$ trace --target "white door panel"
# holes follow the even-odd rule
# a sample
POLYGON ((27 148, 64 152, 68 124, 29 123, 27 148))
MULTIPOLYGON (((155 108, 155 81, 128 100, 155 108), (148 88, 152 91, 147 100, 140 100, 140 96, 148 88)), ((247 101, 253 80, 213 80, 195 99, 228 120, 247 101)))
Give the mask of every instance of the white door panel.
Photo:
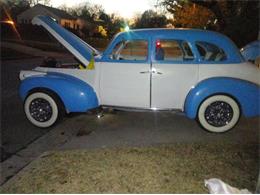
POLYGON ((150 63, 110 63, 104 62, 106 63, 101 63, 100 86, 101 104, 104 105, 119 106, 128 107, 145 108, 149 108, 150 104, 150 74, 142 74, 139 72, 146 71, 150 69, 150 63))
POLYGON ((152 103, 150 107, 160 109, 183 109, 184 102, 187 95, 191 88, 197 83, 198 79, 198 64, 166 64, 160 63, 162 64, 153 64, 153 69, 157 71, 157 75, 155 72, 152 76, 152 103))

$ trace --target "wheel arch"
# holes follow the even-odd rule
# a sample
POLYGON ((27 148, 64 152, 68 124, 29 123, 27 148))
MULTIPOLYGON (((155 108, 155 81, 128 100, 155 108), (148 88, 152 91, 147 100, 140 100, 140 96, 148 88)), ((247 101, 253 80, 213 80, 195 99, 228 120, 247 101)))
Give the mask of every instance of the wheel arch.
MULTIPOLYGON (((196 120, 200 126, 201 127, 209 132, 214 133, 223 133, 229 131, 234 128, 240 119, 241 115, 241 110, 238 102, 233 98, 229 95, 225 94, 214 94, 214 95, 207 97, 200 105, 197 113, 196 120), (218 101, 222 101, 228 104, 232 110, 233 111, 228 111, 224 110, 224 113, 223 118, 215 113, 212 120, 212 114, 206 116, 207 109, 211 106, 212 102, 213 103, 218 101), (232 112, 232 115, 229 114, 232 112), (230 113, 227 115, 225 114, 230 113)), ((226 109, 226 107, 223 108, 226 109)), ((212 108, 215 109, 217 108, 212 108)))
MULTIPOLYGON (((199 108, 204 101, 209 98, 214 96, 221 95, 227 96, 231 98, 236 102, 238 106, 240 111, 240 115, 241 115, 241 111, 242 111, 241 105, 237 98, 231 94, 227 93, 215 92, 217 93, 214 93, 206 97, 202 100, 198 106, 198 108, 199 108)), ((197 116, 199 109, 198 110, 197 108, 197 112, 196 116, 197 116)))
POLYGON ((37 92, 47 93, 47 94, 52 96, 52 94, 55 98, 56 99, 57 99, 62 107, 61 110, 62 108, 65 112, 66 108, 65 105, 63 101, 59 95, 53 90, 48 88, 42 87, 35 87, 37 88, 33 88, 30 90, 28 92, 25 99, 30 95, 37 92))
POLYGON ((199 107, 202 103, 204 101, 208 98, 215 95, 225 95, 230 97, 236 101, 242 114, 247 117, 259 116, 260 112, 259 97, 260 91, 260 87, 256 84, 243 80, 234 78, 222 77, 213 77, 215 78, 206 79, 198 83, 194 88, 190 90, 185 100, 184 107, 184 111, 189 118, 195 119, 197 115, 199 107), (255 105, 258 104, 258 106, 255 105))
POLYGON ((66 109, 67 113, 72 112, 85 112, 90 109, 98 107, 98 99, 96 94, 93 88, 89 85, 81 80, 71 76, 59 73, 49 73, 44 76, 35 76, 29 77, 25 79, 20 83, 19 92, 21 98, 22 98, 23 102, 28 95, 28 94, 34 91, 41 90, 46 90, 51 92, 55 94, 61 101, 66 109))

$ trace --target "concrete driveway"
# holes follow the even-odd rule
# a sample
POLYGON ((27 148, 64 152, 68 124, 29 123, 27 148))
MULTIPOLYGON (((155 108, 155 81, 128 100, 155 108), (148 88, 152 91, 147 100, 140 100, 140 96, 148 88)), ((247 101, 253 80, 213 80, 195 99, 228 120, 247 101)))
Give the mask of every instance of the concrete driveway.
POLYGON ((249 143, 258 143, 259 125, 259 118, 248 119, 242 118, 236 128, 227 133, 219 134, 210 133, 200 128, 196 121, 187 119, 184 115, 166 112, 157 113, 159 112, 131 112, 117 111, 119 112, 105 113, 104 117, 100 118, 92 116, 82 115, 75 117, 75 123, 79 123, 83 125, 78 129, 78 133, 74 136, 66 143, 59 148, 64 149, 83 149, 131 146, 147 146, 156 144, 179 143, 211 142, 225 141, 237 143, 241 143, 245 142, 249 143))

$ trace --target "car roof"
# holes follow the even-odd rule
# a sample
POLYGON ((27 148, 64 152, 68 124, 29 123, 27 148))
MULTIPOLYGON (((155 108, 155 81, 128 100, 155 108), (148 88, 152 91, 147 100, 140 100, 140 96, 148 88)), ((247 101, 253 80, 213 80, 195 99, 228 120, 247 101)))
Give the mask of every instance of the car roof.
POLYGON ((223 39, 224 38, 226 38, 226 36, 221 34, 217 32, 206 30, 198 29, 180 28, 168 29, 170 28, 149 28, 145 29, 135 29, 125 32, 119 33, 118 36, 125 36, 129 35, 134 36, 139 36, 143 37, 152 36, 166 36, 164 37, 171 36, 189 36, 196 37, 211 36, 223 39))

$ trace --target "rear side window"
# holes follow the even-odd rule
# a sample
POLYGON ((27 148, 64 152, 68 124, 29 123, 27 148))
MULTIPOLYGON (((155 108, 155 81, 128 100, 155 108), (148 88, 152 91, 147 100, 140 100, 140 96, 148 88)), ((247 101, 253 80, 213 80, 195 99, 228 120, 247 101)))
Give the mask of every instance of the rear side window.
POLYGON ((227 59, 227 57, 223 49, 222 49, 215 45, 211 43, 199 41, 195 43, 198 50, 202 60, 205 61, 209 61, 216 62, 223 61, 227 59))
POLYGON ((186 41, 178 40, 157 40, 156 44, 155 59, 158 61, 179 61, 177 62, 183 61, 187 61, 195 59, 191 49, 189 45, 186 41))
POLYGON ((147 60, 148 52, 148 41, 144 40, 124 40, 118 43, 117 43, 113 50, 111 55, 110 56, 111 59, 116 60, 129 60, 140 61, 147 60))

